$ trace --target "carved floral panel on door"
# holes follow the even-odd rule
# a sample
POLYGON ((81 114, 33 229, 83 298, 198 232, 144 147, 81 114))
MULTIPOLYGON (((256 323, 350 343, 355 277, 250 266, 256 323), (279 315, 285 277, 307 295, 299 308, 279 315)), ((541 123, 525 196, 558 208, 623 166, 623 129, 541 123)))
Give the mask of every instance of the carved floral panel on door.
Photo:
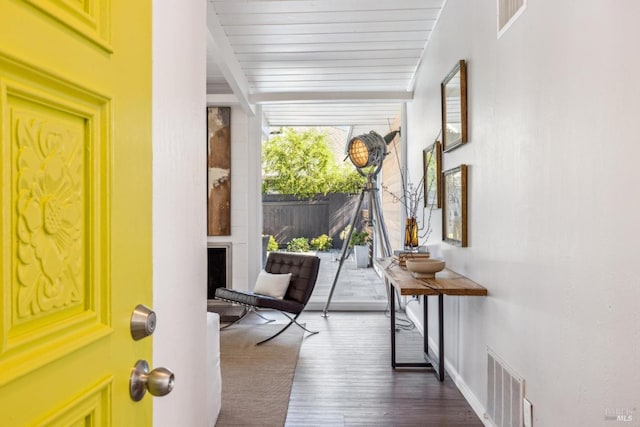
MULTIPOLYGON (((3 260, 1 271, 6 286, 0 298, 3 315, 0 319, 0 384, 31 371, 111 332, 105 314, 107 301, 99 290, 107 276, 106 241, 102 233, 106 218, 98 215, 99 206, 106 206, 107 167, 109 156, 104 140, 106 133, 103 120, 107 101, 86 91, 77 91, 72 95, 66 94, 51 80, 33 76, 46 89, 42 89, 31 81, 22 82, 0 77, 0 133, 2 137, 2 206, 12 207, 3 214, 1 231, 3 260)), ((10 74, 14 65, 0 59, 0 66, 5 65, 5 75, 10 74)), ((25 75, 30 76, 24 69, 15 66, 25 75)))
POLYGON ((231 234, 230 217, 231 179, 230 171, 231 159, 230 120, 231 111, 230 107, 207 107, 208 127, 208 236, 227 236, 231 234))
POLYGON ((69 123, 65 125, 22 113, 17 113, 14 122, 15 141, 18 149, 17 168, 18 183, 16 208, 18 215, 17 231, 18 237, 17 294, 17 315, 15 321, 19 323, 33 316, 80 304, 83 296, 82 277, 84 268, 82 255, 83 249, 83 201, 81 197, 83 188, 83 163, 81 141, 83 130, 81 122, 77 124, 69 123))

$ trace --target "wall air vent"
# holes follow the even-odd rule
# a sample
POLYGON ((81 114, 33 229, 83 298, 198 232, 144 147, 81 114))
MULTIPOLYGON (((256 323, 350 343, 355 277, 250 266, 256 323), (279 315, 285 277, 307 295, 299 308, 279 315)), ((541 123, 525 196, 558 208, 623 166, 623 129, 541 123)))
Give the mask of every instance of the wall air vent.
POLYGON ((500 38, 513 23, 522 13, 526 7, 526 0, 497 0, 498 17, 498 38, 500 38))
POLYGON ((516 374, 492 351, 488 348, 488 377, 487 400, 487 412, 496 427, 522 427, 523 423, 522 407, 524 388, 524 380, 516 374))

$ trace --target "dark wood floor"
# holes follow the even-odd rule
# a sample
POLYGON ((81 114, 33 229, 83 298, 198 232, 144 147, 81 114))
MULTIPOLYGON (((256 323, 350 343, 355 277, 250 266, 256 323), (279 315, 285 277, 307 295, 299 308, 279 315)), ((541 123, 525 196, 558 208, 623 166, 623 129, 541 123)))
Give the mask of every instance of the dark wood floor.
MULTIPOLYGON (((323 318, 320 312, 305 312, 300 319, 309 329, 320 330, 319 334, 304 339, 294 378, 286 425, 290 427, 303 426, 483 426, 450 378, 446 377, 443 383, 438 382, 432 371, 424 369, 391 369, 390 362, 389 319, 382 312, 372 313, 361 312, 345 313, 330 312, 327 319, 323 318)), ((398 361, 419 361, 421 337, 417 331, 400 330, 398 334, 398 361)))

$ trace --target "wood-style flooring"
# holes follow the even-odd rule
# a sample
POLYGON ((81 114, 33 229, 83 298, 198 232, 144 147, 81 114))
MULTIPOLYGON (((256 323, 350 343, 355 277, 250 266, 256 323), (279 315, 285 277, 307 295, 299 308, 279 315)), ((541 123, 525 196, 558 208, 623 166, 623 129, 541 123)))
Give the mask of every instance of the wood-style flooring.
MULTIPOLYGON (((439 382, 431 370, 416 368, 392 369, 390 363, 389 319, 381 312, 329 312, 329 318, 322 317, 322 312, 305 312, 300 318, 301 323, 306 323, 307 328, 321 333, 303 339, 295 374, 286 423, 286 427, 307 426, 479 426, 483 425, 461 394, 448 375, 443 383, 439 382)), ((398 331, 398 362, 421 361, 420 348, 422 337, 415 329, 398 331)))

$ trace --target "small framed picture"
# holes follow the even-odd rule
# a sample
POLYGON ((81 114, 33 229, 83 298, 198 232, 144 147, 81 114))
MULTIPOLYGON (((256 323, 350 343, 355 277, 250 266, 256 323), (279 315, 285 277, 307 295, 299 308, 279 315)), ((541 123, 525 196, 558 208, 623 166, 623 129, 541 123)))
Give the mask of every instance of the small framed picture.
POLYGON ((441 178, 442 174, 442 150, 440 141, 435 141, 432 145, 423 150, 423 165, 424 207, 433 206, 431 207, 442 208, 442 203, 441 178))
POLYGON ((463 164, 455 168, 443 172, 443 199, 442 224, 443 240, 455 246, 468 247, 467 238, 467 165, 463 164))

